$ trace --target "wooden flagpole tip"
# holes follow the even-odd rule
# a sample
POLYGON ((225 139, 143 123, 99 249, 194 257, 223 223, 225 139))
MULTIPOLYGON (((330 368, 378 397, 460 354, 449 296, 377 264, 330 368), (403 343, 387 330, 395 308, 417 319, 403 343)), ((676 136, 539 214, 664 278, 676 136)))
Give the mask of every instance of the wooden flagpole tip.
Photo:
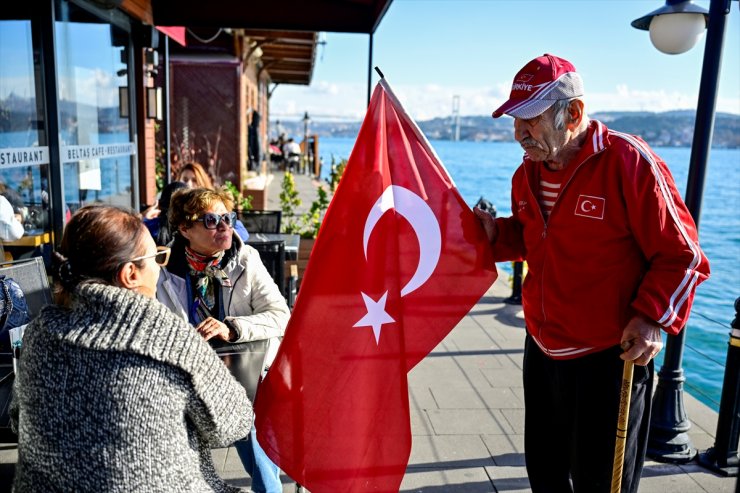
POLYGON ((381 71, 376 65, 374 68, 376 72, 377 72, 381 79, 384 79, 384 75, 381 71))

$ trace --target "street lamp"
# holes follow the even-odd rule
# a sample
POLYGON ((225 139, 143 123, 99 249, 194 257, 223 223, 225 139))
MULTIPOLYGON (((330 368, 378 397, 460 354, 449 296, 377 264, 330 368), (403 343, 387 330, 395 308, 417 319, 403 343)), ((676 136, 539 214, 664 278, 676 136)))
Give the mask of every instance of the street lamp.
MULTIPOLYGON (((685 378, 681 367, 686 329, 675 336, 667 336, 664 362, 658 374, 658 382, 654 398, 647 455, 659 461, 681 463, 691 461, 697 452, 691 445, 687 432, 691 426, 686 414, 683 402, 683 384, 685 378)), ((691 153, 685 202, 698 228, 706 168, 712 138, 720 65, 725 32, 726 17, 730 9, 730 0, 711 0, 707 23, 707 33, 691 153)), ((660 17, 706 17, 706 12, 687 1, 667 0, 664 7, 632 22, 634 28, 651 31, 651 39, 658 49, 667 53, 679 53, 688 50, 700 36, 696 34, 697 20, 686 22, 674 22, 660 17), (694 26, 684 35, 692 39, 682 39, 678 36, 667 36, 678 42, 673 46, 662 37, 656 44, 659 33, 653 35, 653 31, 674 24, 688 24, 694 26)))
POLYGON ((308 112, 306 111, 303 116, 304 130, 304 156, 301 163, 305 163, 306 168, 303 172, 308 172, 309 145, 308 139, 309 135, 308 127, 310 122, 310 118, 308 112))
POLYGON ((307 146, 308 138, 308 126, 310 122, 310 118, 307 111, 304 114, 304 115, 302 120, 304 124, 304 143, 305 141, 307 146))
POLYGON ((643 30, 649 30, 651 42, 660 51, 667 54, 681 54, 692 48, 704 33, 707 24, 708 12, 703 8, 685 0, 667 0, 664 6, 630 23, 635 28, 643 30))

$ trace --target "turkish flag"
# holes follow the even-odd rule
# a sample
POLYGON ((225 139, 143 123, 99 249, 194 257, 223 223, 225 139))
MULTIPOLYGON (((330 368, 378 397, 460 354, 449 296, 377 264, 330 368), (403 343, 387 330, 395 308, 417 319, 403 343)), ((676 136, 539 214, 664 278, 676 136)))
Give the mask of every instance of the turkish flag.
POLYGON ((411 445, 407 373, 441 341, 483 295, 496 278, 495 265, 484 231, 422 133, 403 109, 383 79, 376 88, 343 177, 327 211, 311 255, 296 304, 278 354, 259 390, 255 411, 259 443, 282 470, 313 493, 398 491, 407 466, 411 445))

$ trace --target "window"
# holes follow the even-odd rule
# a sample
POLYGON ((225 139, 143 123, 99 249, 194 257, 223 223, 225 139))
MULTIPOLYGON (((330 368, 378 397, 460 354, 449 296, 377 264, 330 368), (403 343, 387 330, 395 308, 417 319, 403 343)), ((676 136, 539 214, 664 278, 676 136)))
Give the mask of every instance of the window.
POLYGON ((0 107, 0 192, 12 205, 15 213, 21 216, 26 236, 40 233, 50 228, 50 212, 48 169, 49 157, 44 124, 40 82, 35 75, 40 72, 38 52, 34 42, 30 16, 20 15, 6 14, 14 19, 0 19, 0 107))
POLYGON ((128 85, 128 33, 121 29, 90 14, 72 3, 61 1, 57 10, 57 20, 55 24, 56 55, 58 70, 58 88, 61 160, 63 165, 63 174, 65 201, 71 212, 89 203, 100 202, 129 207, 133 207, 133 157, 136 148, 131 140, 128 112, 121 110, 121 105, 128 105, 128 98, 121 98, 127 91, 119 89, 128 85))

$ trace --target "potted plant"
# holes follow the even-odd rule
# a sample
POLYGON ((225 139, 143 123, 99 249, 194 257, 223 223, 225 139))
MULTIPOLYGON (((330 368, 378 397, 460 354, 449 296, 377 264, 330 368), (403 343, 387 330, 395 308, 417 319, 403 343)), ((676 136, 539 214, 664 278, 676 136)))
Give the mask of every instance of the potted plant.
POLYGON ((299 234, 300 226, 296 216, 296 210, 303 203, 295 187, 295 180, 292 172, 286 171, 281 186, 280 201, 282 213, 282 232, 288 234, 299 234))
POLYGON ((244 210, 248 210, 252 209, 252 201, 253 197, 250 195, 244 196, 232 182, 226 180, 224 187, 231 195, 234 201, 235 209, 239 212, 244 210))
POLYGON ((300 280, 304 272, 326 211, 330 201, 330 192, 333 193, 336 189, 347 164, 347 159, 342 159, 337 163, 332 155, 330 176, 327 178, 328 190, 326 184, 317 186, 317 198, 312 202, 308 211, 300 215, 296 212, 302 201, 295 187, 295 180, 292 173, 286 172, 283 179, 280 200, 283 217, 282 233, 297 234, 301 236, 297 262, 300 280))

